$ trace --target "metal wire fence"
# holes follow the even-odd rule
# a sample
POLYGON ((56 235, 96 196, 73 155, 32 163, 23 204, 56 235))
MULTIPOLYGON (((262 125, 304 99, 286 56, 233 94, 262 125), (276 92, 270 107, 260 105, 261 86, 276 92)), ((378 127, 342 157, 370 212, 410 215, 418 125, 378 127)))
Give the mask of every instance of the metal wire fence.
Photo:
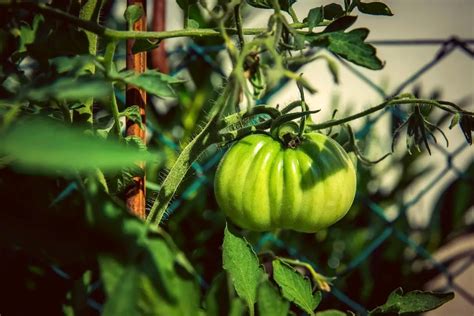
MULTIPOLYGON (((354 257, 346 266, 344 270, 338 273, 338 278, 343 278, 350 272, 359 267, 379 248, 390 238, 394 237, 411 249, 419 256, 432 264, 445 278, 445 290, 452 290, 474 307, 474 295, 459 285, 456 279, 459 274, 464 271, 474 263, 474 256, 455 272, 451 271, 442 263, 436 260, 430 252, 410 237, 410 232, 397 228, 396 224, 402 214, 406 213, 425 195, 434 188, 435 184, 445 178, 449 171, 453 171, 460 177, 466 176, 452 162, 455 157, 465 150, 470 150, 466 143, 450 151, 440 146, 436 146, 445 156, 445 166, 434 179, 435 180, 419 190, 418 194, 401 206, 399 214, 394 220, 387 217, 384 207, 366 197, 357 195, 355 202, 365 206, 379 218, 384 224, 382 231, 378 232, 359 254, 354 257)), ((340 58, 340 63, 380 95, 384 99, 399 94, 412 83, 422 76, 456 50, 464 52, 467 58, 474 58, 474 50, 469 46, 474 44, 474 40, 463 40, 453 37, 448 39, 432 40, 389 40, 372 42, 374 46, 391 45, 399 46, 404 45, 412 46, 419 45, 438 45, 439 49, 432 59, 400 83, 396 87, 390 94, 386 94, 385 90, 367 77, 355 67, 340 58)), ((170 205, 167 214, 167 218, 171 215, 203 186, 212 186, 212 182, 209 176, 223 155, 223 151, 219 151, 200 164, 196 163, 192 166, 196 172, 196 177, 170 205)), ((189 63, 198 58, 208 64, 217 73, 222 75, 221 67, 207 54, 218 51, 223 47, 217 46, 203 47, 192 43, 185 48, 180 47, 169 54, 180 56, 184 53, 192 58, 182 58, 180 64, 176 66, 172 73, 176 73, 187 67, 189 63)), ((271 245, 279 249, 284 249, 290 256, 309 263, 317 270, 317 266, 313 263, 296 248, 289 245, 272 233, 264 233, 254 246, 257 251, 264 245, 271 245)), ((332 286, 330 294, 345 304, 349 308, 363 315, 367 314, 368 308, 347 295, 336 286, 332 286)), ((356 138, 363 138, 370 132, 376 122, 389 113, 398 110, 393 107, 370 118, 363 127, 356 132, 356 138)), ((149 128, 160 144, 176 150, 179 146, 166 136, 155 129, 150 124, 149 128)), ((101 304, 90 297, 87 304, 94 310, 101 311, 101 304)), ((69 278, 68 274, 58 267, 54 267, 54 271, 64 278, 69 278)), ((265 101, 282 87, 282 85, 268 94, 265 101)), ((67 195, 73 188, 69 187, 62 193, 67 195)), ((94 289, 99 288, 100 280, 93 284, 94 289)))
MULTIPOLYGON (((380 205, 362 196, 356 196, 356 203, 363 203, 386 224, 384 229, 372 240, 368 244, 365 249, 349 262, 344 270, 338 274, 342 278, 352 270, 356 269, 390 238, 394 237, 405 244, 419 256, 424 258, 434 266, 445 276, 446 284, 445 289, 453 290, 474 307, 474 295, 456 283, 456 277, 469 266, 474 264, 474 259, 471 255, 470 261, 456 273, 450 272, 446 266, 436 260, 430 252, 421 246, 409 236, 409 232, 403 231, 394 227, 401 215, 409 210, 426 194, 433 189, 436 183, 442 181, 451 169, 459 176, 463 176, 463 172, 451 163, 455 157, 465 150, 469 150, 469 146, 465 143, 451 151, 449 151, 440 146, 436 147, 444 153, 446 163, 444 169, 440 171, 435 180, 420 190, 417 195, 402 205, 398 216, 394 219, 387 218, 384 208, 380 205)), ((383 98, 389 98, 397 95, 404 91, 407 87, 429 71, 456 50, 464 52, 467 58, 474 58, 474 52, 470 46, 474 44, 474 40, 463 40, 453 37, 448 39, 430 40, 393 40, 377 41, 370 43, 376 46, 389 45, 406 45, 410 46, 427 45, 436 45, 440 47, 432 59, 396 86, 390 94, 386 94, 385 90, 366 76, 355 67, 338 57, 339 62, 383 98)), ((206 174, 218 163, 223 153, 218 152, 201 165, 194 166, 198 176, 170 206, 168 215, 177 210, 181 204, 196 192, 202 185, 213 185, 206 174)), ((296 249, 289 246, 272 233, 264 233, 255 247, 257 251, 265 244, 270 244, 278 248, 285 249, 291 256, 310 263, 317 269, 315 265, 296 249)), ((367 314, 367 308, 346 295, 344 292, 333 286, 330 293, 350 308, 362 314, 367 314)), ((207 55, 207 49, 214 51, 219 47, 201 47, 191 44, 187 53, 198 56, 202 60, 210 65, 217 73, 221 74, 221 68, 211 59, 207 55)), ((373 116, 361 129, 356 132, 356 138, 362 138, 370 132, 376 122, 390 111, 397 111, 396 107, 373 116)), ((284 83, 270 93, 260 102, 264 103, 284 85, 284 83)), ((177 71, 186 68, 188 62, 193 60, 192 58, 182 63, 174 70, 177 71)), ((163 141, 163 135, 157 135, 163 142, 173 146, 168 139, 163 141)))

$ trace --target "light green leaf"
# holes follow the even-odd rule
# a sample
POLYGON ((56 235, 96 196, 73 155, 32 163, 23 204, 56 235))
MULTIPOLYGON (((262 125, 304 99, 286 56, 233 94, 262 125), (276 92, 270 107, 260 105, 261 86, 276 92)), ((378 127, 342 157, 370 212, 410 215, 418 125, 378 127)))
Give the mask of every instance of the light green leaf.
POLYGON ((313 293, 310 280, 308 278, 304 277, 290 266, 278 260, 274 260, 272 264, 273 266, 273 277, 281 289, 284 297, 290 301, 296 304, 306 312, 310 314, 313 314, 314 309, 318 306, 321 300, 321 292, 313 293))
POLYGON ((412 291, 404 294, 402 288, 398 288, 390 294, 385 304, 378 307, 369 312, 369 315, 375 315, 391 313, 395 313, 399 315, 407 313, 420 313, 432 310, 446 303, 454 298, 454 293, 450 292, 446 293, 439 293, 419 291, 412 291))
POLYGON ((265 281, 259 286, 258 291, 258 303, 257 301, 258 311, 260 316, 284 316, 288 315, 290 303, 280 295, 279 291, 273 287, 269 281, 265 281))
POLYGON ((13 166, 28 172, 38 174, 52 174, 59 172, 68 175, 73 175, 77 172, 88 172, 99 168, 105 171, 117 171, 128 166, 132 166, 141 161, 151 161, 155 159, 150 153, 134 149, 112 141, 107 141, 102 138, 86 135, 80 130, 68 127, 51 121, 39 120, 27 120, 17 124, 0 136, 0 154, 8 156, 13 166))
POLYGON ((251 246, 245 239, 234 234, 226 226, 224 235, 223 252, 223 267, 229 274, 238 296, 240 297, 248 304, 249 308, 252 308, 256 301, 258 284, 263 276, 263 271, 259 263, 258 259, 251 246))

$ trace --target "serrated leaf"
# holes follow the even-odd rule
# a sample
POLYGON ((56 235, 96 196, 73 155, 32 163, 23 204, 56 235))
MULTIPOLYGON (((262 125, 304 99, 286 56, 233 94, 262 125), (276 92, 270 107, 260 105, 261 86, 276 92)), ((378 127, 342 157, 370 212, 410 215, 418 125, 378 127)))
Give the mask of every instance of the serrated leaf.
POLYGON ((144 14, 144 11, 142 6, 137 4, 133 4, 129 6, 128 6, 125 11, 124 13, 124 17, 130 27, 132 27, 134 23, 138 21, 144 14))
POLYGON ((367 14, 376 15, 380 15, 393 16, 393 14, 390 9, 387 5, 381 2, 373 2, 365 3, 361 1, 358 1, 357 6, 360 12, 367 14))
POLYGON ((284 316, 288 315, 290 303, 280 295, 279 291, 273 287, 269 281, 265 281, 259 286, 258 291, 258 301, 257 305, 259 314, 261 316, 284 316))
POLYGON ((255 304, 257 296, 257 289, 263 275, 263 271, 259 263, 258 259, 251 246, 244 238, 238 236, 229 230, 227 226, 226 226, 224 234, 223 253, 223 267, 229 274, 238 296, 244 300, 249 307, 255 304))
POLYGON ((345 312, 339 311, 336 309, 328 309, 328 310, 317 312, 315 316, 346 316, 347 314, 345 312))
POLYGON ((155 70, 147 70, 142 73, 136 73, 128 71, 117 73, 125 83, 130 84, 138 88, 143 89, 147 92, 151 94, 155 95, 159 97, 175 97, 174 91, 171 85, 180 83, 184 82, 183 80, 161 73, 155 70))
POLYGON ((323 20, 324 19, 323 14, 323 7, 317 7, 319 8, 314 8, 309 11, 308 16, 306 20, 308 27, 308 29, 311 33, 313 28, 318 26, 323 20))
POLYGON ((124 111, 120 113, 120 116, 124 116, 131 121, 138 124, 142 130, 144 127, 142 121, 140 107, 137 105, 133 105, 128 107, 124 110, 124 111))
POLYGON ((338 32, 326 33, 315 35, 307 35, 306 40, 312 45, 325 47, 334 53, 356 64, 370 69, 377 70, 383 68, 383 63, 376 55, 376 49, 371 45, 364 42, 369 32, 366 28, 361 28, 359 29, 355 29, 349 32, 338 32))
POLYGON ((328 25, 323 31, 323 33, 342 31, 348 28, 354 24, 357 19, 357 16, 352 16, 346 15, 348 16, 343 16, 335 20, 328 25))
POLYGON ((328 310, 322 311, 316 313, 315 316, 346 316, 348 315, 344 312, 337 310, 332 309, 328 310))
POLYGON ((146 152, 137 150, 112 141, 107 141, 102 138, 86 135, 82 131, 49 121, 39 120, 26 120, 17 124, 0 136, 0 153, 9 156, 12 165, 30 173, 41 174, 53 174, 57 172, 69 175, 74 175, 78 172, 88 172, 99 168, 105 171, 117 171, 126 166, 132 166, 137 162, 154 160, 153 155, 146 152))
POLYGON ((385 304, 374 309, 369 312, 369 315, 376 315, 388 313, 395 313, 399 314, 410 313, 420 313, 432 310, 440 306, 454 298, 454 293, 439 293, 418 291, 414 291, 404 294, 402 288, 398 288, 390 294, 385 304))
POLYGON ((281 288, 283 296, 290 301, 295 303, 307 313, 312 314, 321 301, 321 292, 317 292, 313 294, 311 283, 308 278, 304 277, 290 266, 278 260, 274 260, 272 264, 273 268, 273 278, 281 288))
POLYGON ((148 51, 154 49, 158 47, 160 43, 160 41, 147 39, 137 38, 139 39, 136 39, 131 49, 133 54, 137 54, 136 53, 148 51))
POLYGON ((323 11, 324 19, 331 20, 338 18, 344 15, 345 13, 342 7, 338 4, 333 3, 323 7, 323 11))

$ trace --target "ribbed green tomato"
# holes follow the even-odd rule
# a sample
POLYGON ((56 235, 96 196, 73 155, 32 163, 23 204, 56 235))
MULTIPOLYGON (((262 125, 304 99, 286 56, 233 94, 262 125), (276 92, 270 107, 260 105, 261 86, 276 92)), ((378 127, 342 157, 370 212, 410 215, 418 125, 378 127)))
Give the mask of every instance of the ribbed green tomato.
POLYGON ((336 141, 322 134, 316 133, 308 133, 303 136, 301 143, 295 148, 287 148, 279 141, 265 134, 252 134, 236 142, 223 157, 218 167, 214 185, 216 198, 219 206, 231 220, 242 228, 258 231, 266 231, 276 229, 290 229, 302 232, 315 232, 331 225, 339 220, 347 213, 353 202, 356 190, 356 171, 348 155, 336 141))

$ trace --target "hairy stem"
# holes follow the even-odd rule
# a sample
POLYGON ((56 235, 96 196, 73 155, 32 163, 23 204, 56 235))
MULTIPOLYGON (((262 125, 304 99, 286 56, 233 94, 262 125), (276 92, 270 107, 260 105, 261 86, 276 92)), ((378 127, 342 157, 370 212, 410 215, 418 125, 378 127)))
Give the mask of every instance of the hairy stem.
POLYGON ((234 84, 229 83, 214 106, 215 110, 207 123, 201 131, 182 151, 165 179, 151 208, 148 216, 146 220, 147 224, 159 225, 164 215, 169 204, 182 180, 192 165, 209 146, 219 141, 218 135, 216 131, 218 124, 219 117, 226 104, 234 89, 234 84))

